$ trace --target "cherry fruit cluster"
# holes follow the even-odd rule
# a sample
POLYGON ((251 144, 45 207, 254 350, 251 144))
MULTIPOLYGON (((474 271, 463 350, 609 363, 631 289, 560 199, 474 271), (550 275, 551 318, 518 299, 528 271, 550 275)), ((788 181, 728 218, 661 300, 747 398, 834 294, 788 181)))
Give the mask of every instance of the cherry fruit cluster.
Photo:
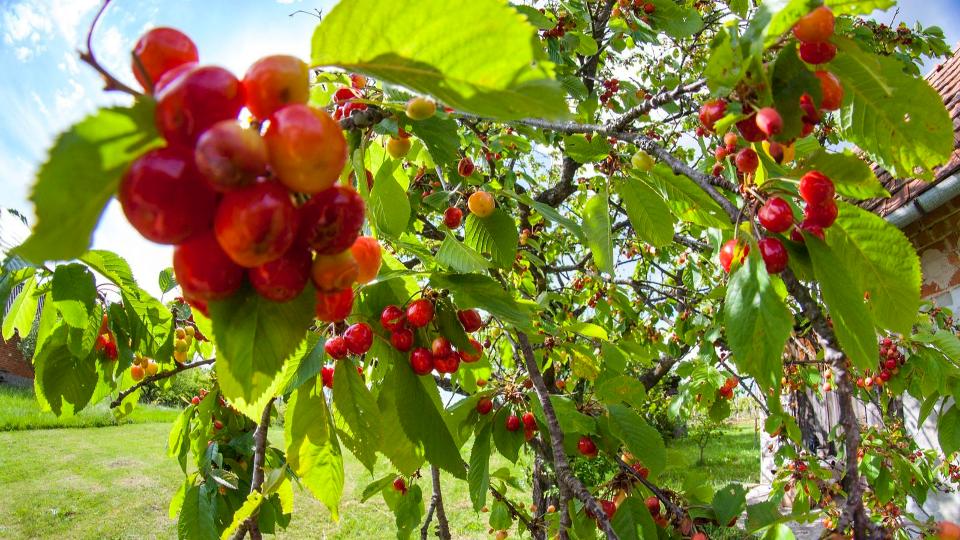
POLYGON ((324 320, 342 320, 352 309, 352 283, 372 280, 380 266, 380 249, 376 240, 359 238, 365 211, 361 197, 352 187, 336 184, 347 158, 347 145, 339 124, 327 112, 306 105, 309 95, 309 71, 305 63, 293 56, 269 56, 254 62, 241 81, 224 68, 199 64, 196 47, 188 36, 169 28, 156 28, 142 35, 133 52, 133 70, 139 81, 157 100, 155 123, 167 145, 135 159, 121 181, 118 196, 128 221, 146 238, 157 243, 175 245, 173 266, 185 298, 203 313, 208 302, 229 298, 248 282, 259 295, 271 301, 284 302, 299 296, 311 280, 317 290, 317 316, 324 320), (237 118, 245 107, 253 117, 246 127, 237 118))
POLYGON ((156 375, 158 371, 158 364, 153 360, 137 354, 134 357, 133 363, 130 368, 130 374, 132 379, 137 382, 141 381, 144 377, 156 375))
POLYGON ((100 354, 109 361, 117 360, 118 356, 118 352, 117 343, 114 334, 109 330, 108 323, 108 317, 105 313, 102 318, 102 323, 97 336, 94 346, 94 351, 100 354))

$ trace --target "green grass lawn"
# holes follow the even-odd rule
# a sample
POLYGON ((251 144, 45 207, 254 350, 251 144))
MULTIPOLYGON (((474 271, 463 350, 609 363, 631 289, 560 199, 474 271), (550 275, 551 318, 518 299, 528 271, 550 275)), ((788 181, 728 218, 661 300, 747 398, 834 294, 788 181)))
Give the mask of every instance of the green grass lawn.
MULTIPOLYGON (((169 498, 183 479, 177 463, 165 456, 170 411, 143 409, 136 421, 163 420, 155 423, 135 423, 91 429, 50 429, 0 432, 0 484, 0 538, 175 538, 177 523, 166 514, 169 498)), ((296 491, 295 513, 289 528, 278 536, 284 538, 390 538, 394 536, 393 516, 378 495, 363 504, 359 499, 364 486, 373 478, 349 453, 345 453, 345 486, 339 522, 332 522, 328 510, 304 491, 296 491)), ((712 471, 711 482, 719 488, 730 481, 756 482, 759 466, 751 428, 734 430, 721 441, 715 441, 707 448, 705 469, 712 471)), ((466 483, 445 475, 443 484, 446 507, 454 538, 487 538, 487 514, 478 515, 471 508, 466 483)), ((667 485, 677 485, 681 471, 696 467, 696 445, 683 439, 668 446, 667 485)), ((4 404, 18 402, 4 392, 0 406, 5 422, 14 415, 4 404)), ((281 444, 282 430, 276 426, 271 433, 273 444, 281 444)), ((427 502, 431 492, 429 478, 420 482, 427 502)), ((389 473, 389 466, 382 459, 375 476, 389 473)), ((69 425, 83 426, 91 423, 78 422, 69 425)), ((494 469, 504 462, 491 464, 494 469)))
POLYGON ((79 428, 113 426, 125 423, 140 423, 171 422, 180 413, 178 409, 148 405, 141 405, 129 416, 121 420, 115 418, 106 401, 83 410, 77 415, 66 418, 57 418, 53 413, 41 411, 35 398, 32 388, 24 388, 0 385, 0 431, 62 428, 67 427, 79 428))

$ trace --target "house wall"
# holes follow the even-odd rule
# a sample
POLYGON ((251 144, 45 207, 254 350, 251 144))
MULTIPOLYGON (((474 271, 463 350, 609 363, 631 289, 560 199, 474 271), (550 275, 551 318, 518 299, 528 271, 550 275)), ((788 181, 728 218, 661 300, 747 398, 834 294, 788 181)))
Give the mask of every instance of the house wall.
POLYGON ((31 363, 24 358, 18 347, 19 343, 19 336, 15 334, 9 341, 4 341, 0 338, 0 382, 7 382, 17 384, 31 383, 34 376, 34 372, 31 363))

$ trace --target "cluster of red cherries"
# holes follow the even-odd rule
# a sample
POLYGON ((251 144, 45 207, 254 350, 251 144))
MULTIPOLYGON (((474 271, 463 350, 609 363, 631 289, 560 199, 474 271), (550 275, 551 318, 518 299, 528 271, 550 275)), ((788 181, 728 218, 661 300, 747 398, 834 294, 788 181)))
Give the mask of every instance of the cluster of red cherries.
POLYGON ((118 197, 129 222, 146 238, 157 243, 175 245, 173 266, 185 299, 205 314, 207 302, 229 298, 248 281, 259 295, 271 301, 286 302, 300 295, 311 279, 317 290, 317 316, 323 320, 340 321, 352 310, 352 283, 371 281, 379 270, 381 253, 376 239, 359 237, 364 218, 364 203, 353 187, 336 184, 347 158, 347 145, 339 124, 327 112, 306 105, 309 95, 309 67, 293 56, 269 56, 254 62, 241 81, 222 67, 199 65, 196 46, 185 34, 170 28, 155 28, 142 35, 133 52, 133 71, 139 83, 157 100, 155 124, 167 144, 136 159, 121 180, 118 197), (245 107, 253 117, 248 127, 237 119, 245 107))
POLYGON ((604 88, 604 92, 600 94, 599 98, 602 104, 606 104, 619 90, 619 80, 615 78, 611 78, 602 81, 602 85, 604 88))
POLYGON ((899 349, 896 343, 890 338, 883 338, 880 344, 879 351, 879 361, 876 373, 867 370, 862 377, 858 377, 856 381, 857 387, 869 390, 874 387, 881 387, 886 383, 895 375, 899 373, 899 368, 906 364, 906 357, 899 349))
POLYGON ((108 360, 112 361, 118 359, 118 350, 115 337, 108 327, 108 317, 105 313, 102 318, 102 323, 97 336, 94 346, 94 351, 103 355, 108 360))
POLYGON ((611 17, 616 18, 622 17, 625 12, 632 12, 633 15, 646 23, 649 23, 649 15, 652 15, 656 10, 656 6, 651 2, 644 0, 618 0, 617 4, 613 9, 611 13, 611 17))
POLYGON ((722 399, 731 400, 734 396, 734 390, 738 383, 738 379, 734 377, 728 377, 725 381, 723 386, 718 389, 718 394, 722 399))

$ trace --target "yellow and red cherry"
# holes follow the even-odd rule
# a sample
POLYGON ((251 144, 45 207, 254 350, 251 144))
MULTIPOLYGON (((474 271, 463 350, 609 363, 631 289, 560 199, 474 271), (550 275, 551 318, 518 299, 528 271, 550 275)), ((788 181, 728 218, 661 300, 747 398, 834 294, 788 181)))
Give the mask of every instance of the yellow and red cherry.
POLYGON ((209 185, 218 192, 227 192, 255 183, 257 179, 267 173, 268 155, 266 145, 257 130, 243 128, 236 121, 226 120, 217 123, 200 136, 194 154, 197 168, 209 185))
POLYGON ((269 181, 252 185, 227 193, 218 206, 214 223, 214 231, 221 246, 234 262, 246 268, 253 268, 277 259, 285 253, 294 242, 297 223, 297 213, 288 191, 276 182, 269 181))
POLYGON ((200 136, 218 122, 225 120, 235 120, 244 104, 244 99, 242 86, 235 76, 225 69, 214 66, 193 66, 184 70, 174 79, 162 84, 157 94, 157 104, 155 114, 156 125, 161 135, 172 145, 180 145, 193 148, 200 136))
POLYGON ((264 120, 280 109, 291 104, 305 104, 309 97, 309 69, 306 63, 296 57, 287 55, 274 55, 259 59, 248 69, 242 81, 247 107, 255 117, 264 120))
POLYGON ((198 62, 198 52, 195 44, 188 36, 176 29, 165 27, 158 27, 150 30, 143 34, 136 43, 132 52, 133 59, 132 68, 134 75, 138 82, 148 93, 152 93, 161 77, 178 66, 198 62))
POLYGON ((270 118, 270 123, 264 135, 270 157, 270 163, 279 181, 292 191, 310 194, 322 192, 335 184, 347 161, 347 144, 339 124, 326 112, 301 104, 292 104, 278 110, 270 118))
POLYGON ((299 235, 301 240, 312 248, 320 255, 329 255, 339 253, 349 249, 358 238, 364 219, 364 202, 355 189, 344 186, 334 186, 311 197, 300 209, 299 235))

